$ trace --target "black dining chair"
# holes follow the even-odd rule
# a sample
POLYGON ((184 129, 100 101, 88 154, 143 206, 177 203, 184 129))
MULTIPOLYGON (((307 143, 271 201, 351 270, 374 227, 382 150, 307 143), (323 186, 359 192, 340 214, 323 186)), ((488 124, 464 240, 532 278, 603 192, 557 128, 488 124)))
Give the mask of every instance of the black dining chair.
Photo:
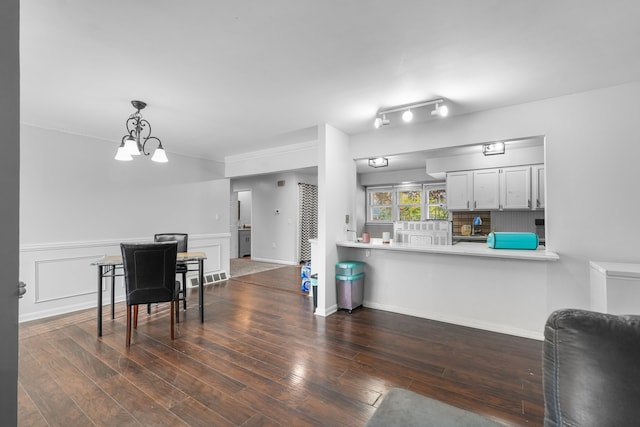
POLYGON ((144 304, 170 302, 171 306, 170 314, 171 322, 171 339, 174 340, 174 315, 177 310, 180 283, 176 280, 177 243, 173 242, 165 243, 120 244, 123 260, 126 294, 127 316, 127 323, 126 346, 130 348, 132 328, 137 328, 138 310, 138 304, 144 304))
MULTIPOLYGON (((154 235, 154 242, 177 242, 178 252, 180 253, 188 251, 188 234, 182 233, 160 233, 154 235)), ((188 267, 186 263, 178 263, 176 267, 176 274, 181 274, 181 295, 180 299, 183 303, 183 308, 185 311, 187 307, 186 292, 186 275, 188 271, 188 267)))

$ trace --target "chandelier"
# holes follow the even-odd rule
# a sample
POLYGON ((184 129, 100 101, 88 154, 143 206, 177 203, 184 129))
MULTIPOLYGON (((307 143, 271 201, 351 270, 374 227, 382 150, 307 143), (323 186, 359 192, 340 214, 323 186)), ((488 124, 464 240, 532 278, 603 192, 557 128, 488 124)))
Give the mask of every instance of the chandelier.
POLYGON ((149 141, 155 141, 158 145, 150 159, 155 162, 164 163, 169 162, 159 137, 151 136, 151 125, 147 120, 142 118, 140 111, 148 105, 144 102, 134 100, 130 102, 137 111, 130 116, 126 122, 127 134, 123 136, 122 141, 116 153, 115 159, 121 161, 129 161, 133 160, 133 156, 137 156, 143 154, 148 157, 151 153, 146 150, 146 146, 149 141))

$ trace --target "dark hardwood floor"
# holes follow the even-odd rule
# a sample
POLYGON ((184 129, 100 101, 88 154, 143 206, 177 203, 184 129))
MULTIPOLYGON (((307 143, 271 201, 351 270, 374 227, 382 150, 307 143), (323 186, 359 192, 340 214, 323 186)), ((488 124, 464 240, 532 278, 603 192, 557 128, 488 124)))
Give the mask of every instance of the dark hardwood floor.
POLYGON ((174 342, 169 338, 169 310, 167 305, 154 306, 151 317, 143 310, 129 350, 125 348, 124 304, 118 304, 115 321, 105 313, 103 338, 96 338, 95 309, 20 325, 19 394, 19 426, 281 426, 363 426, 391 387, 403 387, 498 420, 509 426, 542 426, 543 412, 541 377, 541 342, 451 325, 367 308, 353 310, 352 314, 341 311, 326 318, 313 315, 312 299, 305 295, 268 286, 300 278, 291 272, 300 267, 291 266, 252 275, 251 280, 222 282, 205 288, 205 324, 198 322, 197 289, 191 292, 188 311, 182 311, 174 342))

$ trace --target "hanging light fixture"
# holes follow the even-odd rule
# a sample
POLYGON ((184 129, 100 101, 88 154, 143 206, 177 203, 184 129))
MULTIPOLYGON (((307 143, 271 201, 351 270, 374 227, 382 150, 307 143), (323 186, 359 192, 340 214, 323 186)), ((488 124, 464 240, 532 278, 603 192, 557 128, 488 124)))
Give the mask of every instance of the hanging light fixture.
POLYGON ((411 122, 414 116, 413 109, 419 108, 431 105, 435 105, 434 109, 431 113, 431 115, 436 115, 440 117, 446 117, 449 111, 444 99, 441 98, 432 100, 424 101, 411 104, 407 104, 388 108, 383 110, 379 110, 374 121, 374 127, 377 128, 390 124, 390 120, 386 116, 387 114, 399 112, 403 112, 402 117, 405 122, 411 122))
POLYGON ((157 141, 158 145, 151 158, 153 162, 164 163, 169 162, 160 139, 151 135, 151 125, 147 120, 142 118, 140 111, 148 105, 144 102, 134 100, 130 102, 137 111, 130 116, 126 121, 127 135, 123 136, 121 144, 118 149, 116 154, 115 159, 121 161, 129 161, 133 160, 133 156, 142 155, 148 156, 152 153, 146 151, 146 144, 151 140, 157 141))

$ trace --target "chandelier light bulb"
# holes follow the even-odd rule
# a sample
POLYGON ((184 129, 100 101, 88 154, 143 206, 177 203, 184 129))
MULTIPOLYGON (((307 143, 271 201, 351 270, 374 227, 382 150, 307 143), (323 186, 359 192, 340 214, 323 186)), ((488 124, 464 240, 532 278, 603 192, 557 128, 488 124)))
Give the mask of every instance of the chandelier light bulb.
POLYGON ((381 127, 382 125, 382 119, 379 117, 377 117, 374 121, 374 127, 377 129, 381 127))
POLYGON ((408 109, 403 113, 402 118, 405 122, 411 122, 413 118, 413 114, 411 110, 409 109, 408 109))
POLYGON ((168 157, 167 159, 166 153, 162 146, 160 145, 155 151, 152 157, 151 158, 152 161, 160 163, 167 163, 168 161, 168 157))
POLYGON ((133 158, 129 153, 125 147, 123 142, 118 149, 116 154, 114 158, 117 160, 122 161, 131 161, 134 159, 133 158))
POLYGON ((449 112, 448 107, 445 105, 441 105, 438 110, 438 114, 442 117, 447 117, 449 112))
POLYGON ((124 148, 130 156, 136 155, 140 155, 141 154, 138 148, 138 146, 136 141, 132 136, 128 136, 125 140, 124 144, 124 148))

